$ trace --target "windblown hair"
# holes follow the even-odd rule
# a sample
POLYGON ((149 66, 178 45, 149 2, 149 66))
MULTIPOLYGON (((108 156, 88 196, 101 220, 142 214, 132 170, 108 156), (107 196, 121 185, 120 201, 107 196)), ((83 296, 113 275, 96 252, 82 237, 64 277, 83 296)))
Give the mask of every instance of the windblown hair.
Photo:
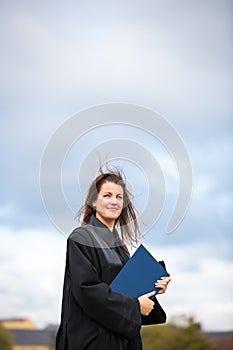
POLYGON ((129 243, 130 245, 137 244, 140 236, 140 232, 136 214, 136 210, 132 203, 132 195, 128 190, 126 186, 125 176, 123 174, 119 169, 109 169, 105 172, 100 168, 99 172, 100 174, 94 179, 89 188, 85 202, 84 206, 79 210, 76 217, 79 218, 83 215, 81 225, 87 224, 92 214, 96 215, 95 214, 95 208, 93 207, 93 203, 97 198, 103 184, 107 182, 111 182, 116 184, 122 186, 123 190, 123 208, 121 213, 116 222, 120 227, 122 243, 124 244, 129 243))

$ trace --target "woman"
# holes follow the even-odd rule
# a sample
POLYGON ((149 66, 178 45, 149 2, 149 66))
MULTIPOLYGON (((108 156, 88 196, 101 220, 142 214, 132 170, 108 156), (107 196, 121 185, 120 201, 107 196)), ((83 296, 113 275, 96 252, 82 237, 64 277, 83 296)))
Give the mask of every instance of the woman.
MULTIPOLYGON (((111 291, 109 285, 130 257, 125 242, 133 243, 137 242, 139 237, 139 230, 135 212, 131 202, 129 193, 126 187, 125 182, 120 172, 111 170, 99 175, 92 183, 88 192, 84 207, 79 211, 78 216, 83 215, 82 225, 73 231, 67 240, 67 250, 61 321, 56 338, 56 350, 142 350, 140 332, 141 324, 150 324, 163 323, 167 320, 165 313, 155 297, 151 300, 154 292, 135 298, 111 291), (121 240, 116 229, 116 224, 120 226, 121 234, 121 240)), ((155 283, 156 287, 160 288, 160 293, 164 293, 171 278, 163 278, 155 283)))

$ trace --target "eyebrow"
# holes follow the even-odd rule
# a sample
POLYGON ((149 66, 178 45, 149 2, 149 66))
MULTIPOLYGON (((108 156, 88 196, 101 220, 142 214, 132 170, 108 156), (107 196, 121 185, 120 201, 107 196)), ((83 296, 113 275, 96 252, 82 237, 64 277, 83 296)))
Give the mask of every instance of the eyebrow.
MULTIPOLYGON (((105 191, 107 192, 104 192, 104 194, 111 194, 113 193, 109 191, 105 191)), ((123 193, 117 193, 117 195, 123 195, 123 193)))

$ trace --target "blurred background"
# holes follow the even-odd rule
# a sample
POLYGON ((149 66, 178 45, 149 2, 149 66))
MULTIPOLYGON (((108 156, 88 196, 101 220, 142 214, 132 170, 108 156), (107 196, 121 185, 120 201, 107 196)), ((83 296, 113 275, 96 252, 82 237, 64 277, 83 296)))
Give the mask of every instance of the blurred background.
MULTIPOLYGON (((1 0, 0 5, 0 30, 1 60, 0 68, 1 132, 0 261, 1 265, 0 284, 0 319, 19 318, 30 318, 39 328, 59 323, 66 247, 66 238, 53 226, 46 213, 41 200, 39 181, 40 164, 44 149, 55 130, 74 114, 95 105, 114 102, 122 102, 143 106, 159 113, 174 127, 182 139, 188 152, 193 167, 193 187, 191 203, 184 219, 177 229, 168 235, 165 230, 178 190, 177 173, 170 155, 162 145, 142 132, 129 126, 123 130, 125 138, 142 144, 156 157, 158 149, 167 187, 166 199, 162 216, 141 241, 157 258, 165 260, 172 279, 168 292, 159 298, 170 320, 177 315, 184 314, 200 322, 205 331, 229 331, 233 329, 233 285, 232 224, 233 206, 232 183, 232 108, 232 47, 232 2, 228 0, 194 0, 94 1, 84 0, 57 1, 1 0)), ((112 138, 117 139, 120 131, 110 126, 89 132, 84 143, 74 145, 64 165, 64 190, 74 213, 82 204, 83 198, 71 197, 77 185, 77 169, 80 154, 84 156, 90 141, 97 144, 112 138)), ((126 161, 118 160, 117 164, 123 167, 127 178, 132 180, 136 189, 135 206, 140 208, 144 183, 140 172, 135 172, 134 166, 126 161)))

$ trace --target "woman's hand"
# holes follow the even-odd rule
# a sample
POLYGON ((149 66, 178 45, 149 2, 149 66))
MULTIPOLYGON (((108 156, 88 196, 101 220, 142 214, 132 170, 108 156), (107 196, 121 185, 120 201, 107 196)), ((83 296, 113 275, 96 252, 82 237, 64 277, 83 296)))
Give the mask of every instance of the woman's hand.
POLYGON ((158 288, 159 288, 159 290, 157 294, 161 294, 165 293, 166 290, 168 285, 171 280, 171 278, 169 277, 163 277, 159 280, 157 280, 156 284, 155 282, 155 287, 158 288))
MULTIPOLYGON (((152 310, 154 306, 154 302, 149 298, 155 295, 155 291, 148 293, 139 297, 138 298, 140 306, 140 311, 143 316, 148 316, 149 314, 152 310)), ((159 288, 159 290, 157 294, 161 294, 165 293, 166 290, 169 283, 170 283, 171 279, 170 277, 163 277, 155 283, 155 287, 158 288, 159 288)))
POLYGON ((148 299, 154 295, 155 295, 155 291, 148 293, 143 295, 139 297, 138 298, 140 306, 140 309, 141 315, 146 316, 150 315, 149 314, 152 310, 154 306, 154 302, 150 299, 148 299))

